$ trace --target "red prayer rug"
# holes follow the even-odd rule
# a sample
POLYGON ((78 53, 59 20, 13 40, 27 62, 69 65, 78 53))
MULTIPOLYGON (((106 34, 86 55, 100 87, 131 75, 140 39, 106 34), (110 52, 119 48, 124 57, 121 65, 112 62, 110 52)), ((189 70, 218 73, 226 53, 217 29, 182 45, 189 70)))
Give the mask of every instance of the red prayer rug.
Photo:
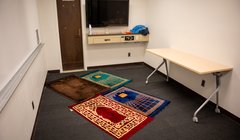
POLYGON ((152 119, 151 117, 147 117, 137 112, 114 101, 103 96, 99 95, 99 96, 93 98, 82 103, 75 105, 71 106, 70 108, 88 120, 92 123, 100 128, 117 139, 127 139, 151 121, 152 119))

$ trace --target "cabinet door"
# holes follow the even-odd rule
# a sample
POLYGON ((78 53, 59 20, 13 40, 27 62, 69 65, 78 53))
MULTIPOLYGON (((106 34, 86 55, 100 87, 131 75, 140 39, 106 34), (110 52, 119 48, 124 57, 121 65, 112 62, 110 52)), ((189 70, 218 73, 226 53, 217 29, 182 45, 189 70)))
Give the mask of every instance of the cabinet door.
POLYGON ((84 64, 83 63, 83 53, 82 36, 81 21, 81 17, 80 0, 57 0, 58 19, 59 27, 60 41, 61 49, 61 53, 63 70, 67 70, 82 69, 84 64))
POLYGON ((119 37, 107 37, 105 38, 94 38, 93 41, 94 44, 108 43, 117 43, 121 42, 121 38, 119 37))

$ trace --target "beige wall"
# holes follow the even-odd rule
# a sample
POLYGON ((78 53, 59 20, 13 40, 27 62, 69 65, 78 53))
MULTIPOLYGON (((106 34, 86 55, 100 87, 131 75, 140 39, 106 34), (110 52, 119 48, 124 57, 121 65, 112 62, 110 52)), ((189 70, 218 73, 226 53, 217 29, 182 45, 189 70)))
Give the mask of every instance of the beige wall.
POLYGON ((19 85, 4 108, 3 109, 0 114, 0 136, 1 140, 29 140, 31 136, 36 117, 42 91, 46 76, 46 70, 43 52, 43 50, 42 49, 40 53, 37 57, 19 85), (34 102, 35 108, 33 111, 32 107, 32 101, 34 102))
MULTIPOLYGON (((85 0, 81 0, 82 19, 83 39, 84 58, 85 66, 85 70, 89 66, 106 65, 111 64, 115 64, 137 62, 142 62, 144 57, 144 51, 146 47, 146 44, 140 43, 115 44, 107 45, 87 45, 87 36, 88 30, 85 25, 86 21, 85 16, 85 0), (132 57, 128 57, 128 52, 132 53, 132 57)), ((40 23, 41 33, 43 37, 42 39, 45 44, 46 42, 46 51, 45 56, 47 63, 47 67, 49 70, 56 69, 61 69, 61 59, 58 28, 57 17, 56 0, 38 0, 38 4, 40 19, 40 23)), ((126 31, 126 30, 131 28, 138 24, 146 24, 146 0, 130 0, 129 28, 125 28, 120 27, 108 28, 103 28, 93 29, 95 33, 105 33, 105 30, 107 30, 111 33, 126 31)))
MULTIPOLYGON (((225 75, 222 79, 222 86, 220 94, 220 104, 221 106, 237 116, 240 117, 240 109, 238 108, 240 104, 239 100, 240 96, 239 92, 240 88, 238 84, 240 83, 240 67, 239 63, 240 57, 239 53, 240 49, 240 1, 238 0, 180 0, 149 0, 147 8, 147 22, 149 25, 151 33, 151 39, 148 46, 149 48, 170 47, 184 51, 221 63, 232 66, 234 67, 233 71, 225 75)), ((212 75, 208 75, 200 76, 175 65, 171 64, 170 67, 170 76, 181 83, 205 97, 209 96, 209 94, 213 89, 215 82, 212 75), (202 79, 206 80, 206 87, 201 87, 200 84, 202 79)), ((145 62, 155 67, 160 62, 159 58, 155 58, 150 54, 146 53, 145 62)))
MULTIPOLYGON (((10 80, 15 73, 12 75, 6 75, 13 70, 18 70, 29 56, 31 51, 35 49, 38 46, 35 31, 38 27, 38 20, 37 7, 36 0, 0 0, 0 15, 1 19, 0 28, 1 30, 0 35, 2 35, 0 40, 1 46, 1 62, 6 62, 1 65, 0 75, 5 75, 10 80), (16 67, 11 67, 14 63, 16 67), (23 56, 23 59, 18 56, 23 56), (5 73, 7 69, 8 73, 5 73)), ((26 73, 18 86, 5 106, 0 113, 0 140, 29 140, 31 136, 40 100, 41 95, 47 72, 45 64, 43 51, 44 47, 43 48, 38 55, 26 73), (35 108, 33 111, 32 107, 32 102, 34 102, 35 108)), ((1 86, 0 90, 2 90, 1 86)))
POLYGON ((61 59, 60 48, 59 35, 58 26, 57 11, 56 0, 37 0, 38 7, 39 19, 40 30, 42 41, 43 42, 46 44, 45 47, 46 48, 44 53, 47 66, 47 69, 50 70, 57 70, 62 69, 61 59))
MULTIPOLYGON (((87 66, 97 66, 102 65, 119 64, 126 63, 139 62, 143 62, 145 49, 147 45, 146 43, 127 43, 115 44, 93 45, 87 45, 86 40, 85 38, 84 42, 86 49, 87 54, 86 55, 87 66), (130 52, 132 57, 128 57, 128 52, 130 52)), ((93 33, 98 34, 104 34, 106 31, 110 33, 120 33, 131 29, 136 25, 141 24, 146 25, 146 8, 147 0, 130 0, 129 13, 129 26, 127 27, 115 27, 97 28, 93 29, 93 33)), ((87 37, 88 31, 89 30, 85 28, 85 0, 82 0, 82 20, 84 24, 83 31, 83 35, 87 37)))
POLYGON ((1 18, 0 25, 0 63, 1 67, 0 74, 0 90, 4 87, 10 79, 17 71, 31 53, 37 46, 37 42, 36 37, 35 30, 38 29, 38 17, 34 16, 37 15, 36 4, 36 0, 1 0, 0 3, 0 20, 1 18))

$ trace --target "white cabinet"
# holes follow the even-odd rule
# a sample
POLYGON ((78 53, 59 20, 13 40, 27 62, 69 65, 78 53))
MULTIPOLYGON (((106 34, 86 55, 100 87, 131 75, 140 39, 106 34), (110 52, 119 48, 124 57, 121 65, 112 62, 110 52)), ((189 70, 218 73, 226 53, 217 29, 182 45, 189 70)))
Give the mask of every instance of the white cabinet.
POLYGON ((88 44, 103 44, 114 43, 118 43, 135 42, 148 42, 149 38, 149 36, 144 36, 140 34, 130 34, 126 35, 120 34, 113 35, 109 34, 110 35, 89 35, 88 38, 88 44))

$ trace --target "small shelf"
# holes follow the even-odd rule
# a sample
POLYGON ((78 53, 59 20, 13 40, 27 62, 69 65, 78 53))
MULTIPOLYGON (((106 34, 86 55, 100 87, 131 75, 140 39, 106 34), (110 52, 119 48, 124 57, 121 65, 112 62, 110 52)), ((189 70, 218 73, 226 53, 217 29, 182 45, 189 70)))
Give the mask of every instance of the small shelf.
POLYGON ((149 35, 145 36, 144 36, 140 34, 106 34, 102 35, 88 35, 88 44, 103 44, 118 43, 135 42, 148 42, 149 38, 149 35))

